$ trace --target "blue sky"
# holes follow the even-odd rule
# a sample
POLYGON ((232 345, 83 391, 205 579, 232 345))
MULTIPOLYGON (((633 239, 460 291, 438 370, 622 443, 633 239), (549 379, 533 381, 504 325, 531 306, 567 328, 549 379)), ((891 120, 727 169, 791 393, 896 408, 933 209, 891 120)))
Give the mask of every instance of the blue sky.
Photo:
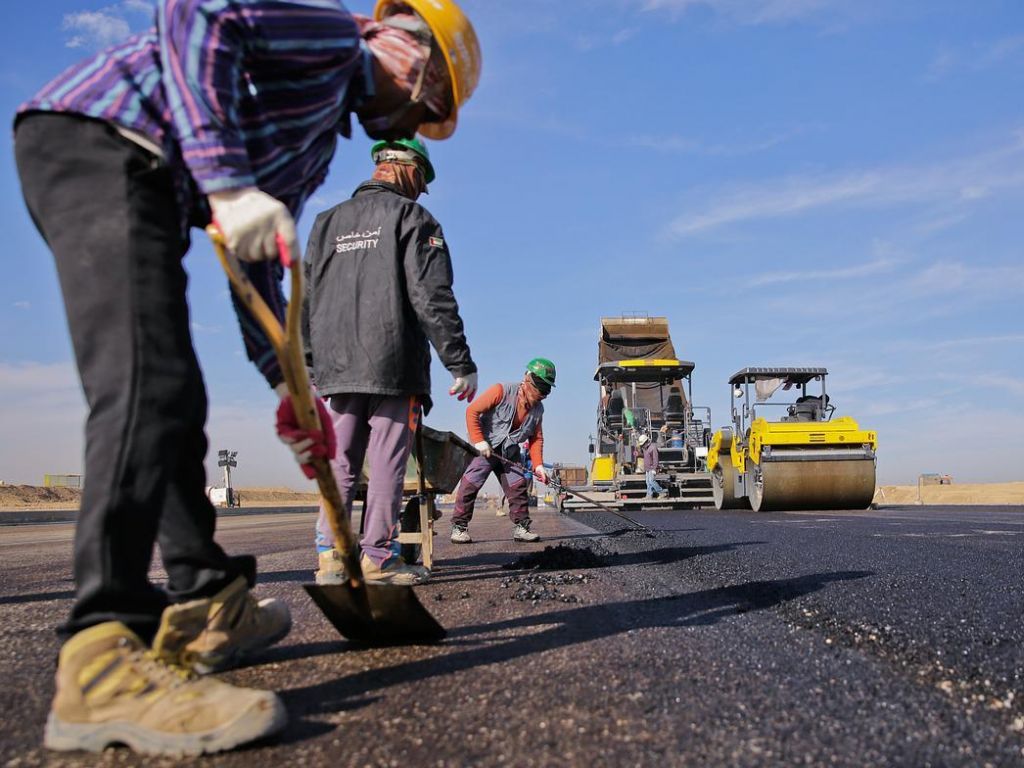
MULTIPOLYGON (((825 365, 838 411, 879 432, 879 481, 912 483, 919 472, 950 472, 960 481, 1021 481, 1024 450, 1024 104, 1024 5, 1016 0, 563 0, 463 0, 484 47, 484 75, 453 140, 430 145, 439 176, 424 203, 444 225, 455 263, 456 289, 483 384, 517 378, 530 356, 547 355, 559 365, 559 386, 548 402, 545 430, 550 460, 583 461, 596 410, 596 345, 600 316, 635 310, 669 317, 678 356, 695 362, 694 400, 712 407, 716 426, 727 421, 729 375, 747 365, 825 365)), ((1 226, 8 244, 6 277, 0 291, 0 480, 39 483, 44 472, 80 472, 84 414, 51 258, 23 209, 10 150, 0 157, 1 226)), ((194 332, 211 397, 210 447, 239 450, 238 485, 308 486, 272 433, 274 399, 244 358, 225 284, 208 246, 199 238, 187 259, 194 332)), ((148 0, 51 0, 21 4, 0 30, 0 108, 8 116, 53 75, 90 51, 149 24, 148 0)), ((328 179, 298 222, 304 237, 317 211, 341 200, 370 172, 369 139, 341 142, 328 179)), ((436 362, 434 426, 463 431, 462 409, 443 394, 450 378, 436 362)), ((369 1, 348 3, 355 12, 369 13, 369 1)))

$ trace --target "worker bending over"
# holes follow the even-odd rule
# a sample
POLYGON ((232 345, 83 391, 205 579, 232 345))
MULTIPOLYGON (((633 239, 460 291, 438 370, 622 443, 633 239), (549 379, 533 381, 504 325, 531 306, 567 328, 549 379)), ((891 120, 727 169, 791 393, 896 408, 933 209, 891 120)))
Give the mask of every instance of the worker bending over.
MULTIPOLYGON (((420 414, 430 410, 430 340, 454 380, 448 393, 471 401, 477 388, 477 370, 469 351, 452 286, 452 265, 443 231, 431 214, 416 201, 436 175, 423 142, 415 139, 376 143, 370 152, 376 166, 372 179, 361 184, 350 199, 318 215, 307 246, 304 319, 304 333, 318 392, 330 401, 338 449, 332 465, 346 509, 352 508, 365 458, 369 471, 363 526, 361 567, 368 583, 414 584, 427 579, 427 569, 404 562, 398 551, 397 535, 407 461, 420 414)), ((323 505, 315 528, 319 567, 315 580, 321 584, 344 583, 345 573, 323 505)))
POLYGON ((451 540, 456 543, 472 543, 468 528, 479 492, 491 473, 495 474, 508 500, 510 519, 514 526, 513 540, 531 543, 540 539, 539 535, 531 531, 528 503, 528 484, 522 470, 516 470, 520 457, 520 443, 527 442, 534 475, 542 482, 547 484, 549 477, 543 465, 543 401, 555 386, 555 365, 546 358, 535 358, 529 362, 523 379, 519 382, 494 385, 482 393, 467 409, 466 418, 469 437, 480 455, 471 461, 460 482, 453 514, 451 540))
MULTIPOLYGON (((480 57, 472 27, 451 0, 379 0, 374 21, 322 0, 158 0, 154 26, 65 71, 19 109, 15 122, 15 153, 25 201, 56 262, 75 356, 88 407, 83 494, 74 544, 75 599, 64 634, 44 743, 49 749, 99 751, 113 742, 150 754, 183 755, 224 750, 280 730, 287 718, 278 696, 194 675, 222 668, 279 640, 290 630, 289 610, 280 600, 254 600, 255 558, 228 556, 214 541, 216 514, 205 494, 207 396, 191 337, 183 258, 190 247, 190 228, 215 222, 256 288, 280 318, 285 317, 277 243, 296 251, 295 217, 326 175, 339 135, 350 137, 353 112, 371 137, 394 140, 420 131, 442 139, 454 130, 458 107, 470 96, 478 80, 480 57), (169 579, 163 589, 147 580, 155 542, 169 579)), ((310 457, 331 455, 329 418, 321 405, 321 430, 301 431, 271 347, 247 312, 238 310, 248 355, 279 397, 278 432, 311 477, 310 457)), ((375 308, 363 321, 375 323, 375 308)))

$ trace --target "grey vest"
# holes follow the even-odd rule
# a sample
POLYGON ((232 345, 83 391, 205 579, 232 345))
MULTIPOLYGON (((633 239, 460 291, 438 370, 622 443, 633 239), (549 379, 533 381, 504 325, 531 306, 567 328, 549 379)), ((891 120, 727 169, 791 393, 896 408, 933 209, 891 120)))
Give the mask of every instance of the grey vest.
POLYGON ((481 427, 487 442, 497 451, 519 444, 533 437, 542 420, 544 409, 542 403, 538 403, 528 412, 521 425, 513 432, 512 427, 516 411, 516 403, 521 383, 503 384, 503 396, 501 401, 492 409, 481 414, 481 427))

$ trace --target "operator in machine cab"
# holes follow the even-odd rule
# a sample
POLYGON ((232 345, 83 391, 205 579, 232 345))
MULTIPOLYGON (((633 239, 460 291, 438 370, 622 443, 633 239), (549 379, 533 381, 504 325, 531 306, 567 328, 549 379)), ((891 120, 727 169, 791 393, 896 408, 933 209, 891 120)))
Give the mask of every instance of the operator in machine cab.
POLYGON ((494 385, 482 393, 469 407, 466 415, 468 434, 479 454, 468 466, 459 486, 452 522, 451 540, 456 543, 472 543, 467 527, 472 519, 477 494, 493 471, 501 485, 509 504, 509 515, 514 527, 513 536, 514 541, 533 542, 540 538, 531 528, 528 505, 528 483, 520 459, 520 443, 527 443, 534 476, 547 485, 549 477, 543 463, 543 402, 555 384, 556 373, 554 363, 545 358, 534 358, 527 365, 523 379, 519 382, 494 385))
MULTIPOLYGON (((436 175, 425 145, 416 138, 377 142, 370 151, 375 164, 373 178, 359 185, 351 198, 317 216, 307 247, 303 331, 318 393, 329 399, 338 455, 332 464, 346 510, 352 508, 365 458, 370 466, 361 548, 363 573, 369 582, 410 585, 425 580, 430 574, 423 568, 403 561, 397 539, 406 466, 419 416, 430 411, 430 344, 454 379, 448 393, 471 401, 477 388, 477 368, 472 359, 452 286, 452 266, 443 231, 432 215, 416 201, 436 175)), ((316 529, 318 559, 317 584, 344 583, 345 576, 326 512, 322 506, 316 529)))

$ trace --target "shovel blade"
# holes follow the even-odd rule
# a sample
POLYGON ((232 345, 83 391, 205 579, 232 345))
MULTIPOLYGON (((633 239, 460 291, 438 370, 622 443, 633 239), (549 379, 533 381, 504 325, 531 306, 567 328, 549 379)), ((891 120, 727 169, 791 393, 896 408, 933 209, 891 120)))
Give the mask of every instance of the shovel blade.
POLYGON ((349 584, 327 585, 304 584, 305 590, 341 635, 354 642, 369 645, 425 644, 438 642, 446 636, 446 631, 422 605, 411 587, 388 585, 354 588, 349 584))

